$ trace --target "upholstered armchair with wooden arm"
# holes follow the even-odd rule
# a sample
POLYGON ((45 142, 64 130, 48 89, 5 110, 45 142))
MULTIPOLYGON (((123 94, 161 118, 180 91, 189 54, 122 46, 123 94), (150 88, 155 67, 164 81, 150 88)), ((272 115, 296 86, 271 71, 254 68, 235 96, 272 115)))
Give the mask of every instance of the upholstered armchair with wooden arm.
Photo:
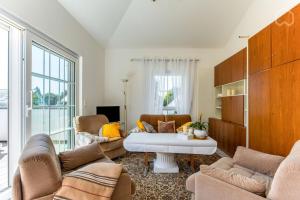
POLYGON ((75 136, 75 143, 76 147, 83 146, 91 143, 95 141, 98 141, 104 153, 111 159, 124 155, 126 151, 123 146, 123 141, 126 136, 125 132, 121 131, 121 138, 116 140, 104 142, 102 140, 99 136, 99 131, 101 127, 105 124, 109 123, 109 121, 105 115, 92 115, 88 116, 78 116, 74 118, 75 136))

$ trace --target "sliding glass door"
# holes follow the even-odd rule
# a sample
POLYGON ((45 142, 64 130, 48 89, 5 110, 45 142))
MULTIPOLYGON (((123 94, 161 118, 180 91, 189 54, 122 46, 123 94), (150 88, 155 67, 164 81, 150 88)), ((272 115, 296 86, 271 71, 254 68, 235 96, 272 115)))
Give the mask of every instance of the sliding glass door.
POLYGON ((76 99, 75 66, 75 62, 43 45, 33 42, 31 46, 31 89, 30 93, 31 99, 31 114, 27 117, 31 122, 31 135, 42 133, 48 134, 51 137, 57 152, 64 151, 73 147, 74 143, 74 133, 72 120, 76 112, 76 99))
POLYGON ((9 89, 8 84, 8 70, 9 62, 8 64, 9 54, 9 28, 7 28, 3 25, 0 24, 0 191, 6 189, 9 185, 8 178, 9 174, 8 169, 9 164, 8 163, 8 136, 9 132, 8 123, 8 108, 9 110, 8 101, 8 93, 9 89))

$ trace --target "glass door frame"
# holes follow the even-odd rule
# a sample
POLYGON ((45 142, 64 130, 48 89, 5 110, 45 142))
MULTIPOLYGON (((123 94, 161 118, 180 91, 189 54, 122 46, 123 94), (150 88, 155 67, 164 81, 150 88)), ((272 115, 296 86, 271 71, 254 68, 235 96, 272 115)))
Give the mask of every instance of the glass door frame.
POLYGON ((12 186, 13 176, 18 165, 18 161, 23 145, 24 128, 23 113, 23 94, 24 72, 23 74, 24 64, 23 60, 24 58, 24 53, 23 49, 24 45, 24 36, 25 30, 22 26, 7 19, 4 15, 0 14, 0 23, 1 27, 5 27, 8 31, 8 145, 8 187, 12 186))
POLYGON ((35 44, 42 46, 47 49, 56 53, 68 59, 73 62, 74 62, 75 66, 74 65, 75 73, 75 115, 76 115, 80 112, 79 107, 80 103, 79 98, 79 94, 80 90, 79 85, 80 81, 79 76, 79 58, 77 58, 71 55, 67 52, 53 44, 45 39, 38 36, 34 33, 27 30, 25 50, 26 52, 26 68, 25 72, 26 76, 25 93, 25 104, 26 128, 25 141, 27 141, 31 135, 32 126, 31 128, 32 119, 31 115, 32 111, 32 59, 32 45, 35 44))
POLYGON ((10 145, 9 141, 10 135, 9 136, 10 129, 9 125, 10 121, 10 112, 9 114, 10 108, 10 96, 9 98, 10 92, 10 29, 9 25, 6 24, 0 21, 0 29, 7 31, 7 36, 8 42, 7 40, 8 47, 7 51, 8 55, 7 60, 8 61, 7 66, 7 75, 6 73, 7 79, 7 98, 8 96, 7 103, 7 115, 6 113, 7 121, 7 161, 6 166, 7 164, 7 171, 4 173, 7 173, 7 187, 5 188, 0 189, 0 193, 1 192, 5 190, 9 187, 10 183, 9 173, 10 161, 9 163, 10 157, 9 151, 10 145))

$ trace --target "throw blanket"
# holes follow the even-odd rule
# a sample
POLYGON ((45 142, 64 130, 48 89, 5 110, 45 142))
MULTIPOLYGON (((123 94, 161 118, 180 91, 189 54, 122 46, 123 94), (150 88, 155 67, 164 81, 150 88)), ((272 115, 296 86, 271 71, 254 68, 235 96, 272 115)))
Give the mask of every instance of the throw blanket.
POLYGON ((62 183, 62 186, 55 195, 54 200, 99 200, 104 200, 111 199, 114 189, 117 183, 122 170, 122 165, 118 164, 110 163, 96 163, 87 166, 83 168, 66 175, 65 176, 62 183))

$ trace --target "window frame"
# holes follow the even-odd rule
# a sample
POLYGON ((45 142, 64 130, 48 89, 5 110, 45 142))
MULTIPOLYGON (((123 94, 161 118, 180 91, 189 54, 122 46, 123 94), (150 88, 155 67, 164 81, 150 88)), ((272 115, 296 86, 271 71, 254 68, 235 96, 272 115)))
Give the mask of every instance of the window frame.
MULTIPOLYGON (((157 95, 162 94, 164 94, 164 96, 172 89, 173 91, 173 88, 168 88, 168 84, 169 80, 168 81, 169 77, 171 81, 172 78, 180 78, 181 83, 182 81, 182 76, 180 75, 170 74, 166 73, 168 74, 160 75, 156 75, 154 76, 154 80, 155 82, 159 82, 161 78, 164 82, 166 78, 167 80, 166 79, 167 85, 167 89, 163 89, 159 90, 158 88, 157 92, 157 95)), ((176 110, 176 106, 163 106, 162 104, 162 108, 161 113, 164 114, 168 115, 169 114, 176 114, 179 112, 176 110)), ((175 101, 175 100, 176 99, 172 100, 175 101)), ((171 103, 170 101, 169 104, 171 103)), ((159 84, 161 83, 157 83, 159 84)))
MULTIPOLYGON (((32 32, 28 30, 26 32, 25 59, 25 75, 26 79, 25 88, 25 104, 26 126, 26 130, 25 141, 30 138, 32 129, 31 123, 32 117, 31 118, 32 106, 33 105, 31 95, 32 97, 32 45, 38 46, 43 48, 55 55, 59 57, 62 57, 74 63, 74 83, 75 87, 74 94, 75 95, 74 104, 75 110, 74 117, 79 113, 81 113, 80 108, 80 93, 79 88, 80 90, 79 63, 79 57, 76 57, 70 54, 70 52, 66 51, 54 44, 48 41, 47 38, 43 38, 32 32)), ((75 140, 74 136, 71 141, 71 149, 75 144, 75 140)), ((71 127, 72 130, 75 127, 71 127)))

